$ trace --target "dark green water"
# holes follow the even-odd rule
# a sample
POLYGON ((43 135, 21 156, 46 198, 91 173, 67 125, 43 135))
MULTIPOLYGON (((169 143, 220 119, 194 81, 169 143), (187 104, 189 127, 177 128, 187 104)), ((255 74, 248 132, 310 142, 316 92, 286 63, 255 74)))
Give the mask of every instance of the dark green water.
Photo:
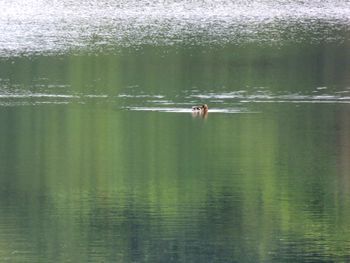
POLYGON ((350 148, 349 49, 347 44, 325 44, 320 45, 296 44, 280 47, 255 45, 231 46, 217 48, 149 47, 138 50, 128 49, 113 54, 93 56, 88 55, 30 56, 3 58, 0 62, 0 262, 348 262, 350 258, 350 148), (211 110, 206 118, 191 116, 191 104, 207 102, 211 110))

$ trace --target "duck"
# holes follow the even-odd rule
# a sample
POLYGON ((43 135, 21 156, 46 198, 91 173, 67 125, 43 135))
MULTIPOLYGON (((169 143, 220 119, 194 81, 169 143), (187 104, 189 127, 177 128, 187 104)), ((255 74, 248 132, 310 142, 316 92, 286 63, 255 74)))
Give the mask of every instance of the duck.
POLYGON ((206 114, 208 112, 208 108, 207 104, 204 104, 200 106, 193 106, 192 109, 193 112, 206 114))

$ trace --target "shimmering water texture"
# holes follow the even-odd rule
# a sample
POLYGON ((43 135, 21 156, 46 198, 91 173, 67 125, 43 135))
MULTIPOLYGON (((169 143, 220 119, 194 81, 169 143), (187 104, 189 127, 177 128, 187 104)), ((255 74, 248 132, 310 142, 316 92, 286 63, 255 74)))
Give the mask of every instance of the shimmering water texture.
POLYGON ((306 1, 275 1, 265 0, 247 1, 205 0, 193 1, 189 0, 171 1, 143 1, 73 0, 52 1, 46 0, 16 0, 10 1, 0 0, 0 56, 8 56, 38 53, 58 53, 88 51, 92 53, 111 50, 121 46, 126 47, 136 47, 146 45, 222 45, 234 43, 238 44, 254 42, 265 43, 279 43, 284 40, 295 42, 306 41, 316 42, 323 41, 342 42, 349 32, 350 8, 349 1, 316 0, 306 1))
POLYGON ((307 94, 274 92, 262 87, 236 91, 226 92, 217 92, 213 91, 201 92, 197 90, 179 91, 179 93, 172 96, 168 94, 154 94, 138 93, 139 87, 128 87, 129 94, 121 93, 113 95, 109 94, 89 94, 68 92, 73 89, 65 85, 36 86, 32 87, 37 93, 19 86, 12 87, 4 83, 0 88, 0 106, 31 106, 45 104, 83 104, 96 103, 102 105, 108 104, 116 109, 138 111, 156 111, 174 113, 185 113, 192 112, 192 106, 206 102, 211 106, 210 113, 247 113, 250 105, 258 103, 291 103, 295 104, 314 103, 346 104, 350 103, 350 88, 343 90, 330 90, 326 87, 319 87, 307 94), (67 91, 62 93, 58 94, 53 91, 62 90, 62 89, 67 91))

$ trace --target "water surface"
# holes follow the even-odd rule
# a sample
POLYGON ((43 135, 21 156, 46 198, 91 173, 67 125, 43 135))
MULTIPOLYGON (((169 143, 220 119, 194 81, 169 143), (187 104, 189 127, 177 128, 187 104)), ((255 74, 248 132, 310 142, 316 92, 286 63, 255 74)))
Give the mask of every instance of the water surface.
POLYGON ((145 45, 158 46, 176 46, 180 45, 189 46, 222 46, 228 44, 244 44, 253 42, 278 45, 283 41, 320 43, 320 41, 333 42, 345 42, 349 35, 350 5, 348 1, 321 1, 317 0, 307 1, 282 1, 260 0, 250 1, 202 0, 190 1, 186 0, 174 1, 160 1, 156 0, 146 1, 112 1, 106 0, 100 1, 92 0, 86 1, 76 0, 50 1, 46 0, 26 1, 20 0, 8 1, 2 0, 0 14, 0 32, 2 33, 0 43, 0 56, 8 56, 43 53, 50 54, 73 52, 89 52, 93 54, 101 52, 114 52, 121 47, 139 48, 145 45))
POLYGON ((350 262, 350 213, 349 148, 350 76, 349 27, 350 7, 348 1, 169 1, 0 1, 0 262, 275 262, 350 262), (203 103, 209 104, 209 113, 205 115, 192 114, 191 107, 203 103))

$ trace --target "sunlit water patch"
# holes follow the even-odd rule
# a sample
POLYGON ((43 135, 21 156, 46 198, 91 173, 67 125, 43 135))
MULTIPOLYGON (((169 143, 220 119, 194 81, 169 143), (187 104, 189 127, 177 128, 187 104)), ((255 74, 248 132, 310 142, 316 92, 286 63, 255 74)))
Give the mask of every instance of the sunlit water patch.
POLYGON ((350 12, 350 3, 346 1, 317 1, 270 1, 266 0, 248 1, 203 0, 199 1, 159 1, 155 0, 147 1, 99 1, 95 0, 81 1, 65 0, 61 1, 33 0, 26 1, 18 0, 10 1, 0 0, 0 56, 40 53, 56 53, 75 52, 83 50, 94 53, 114 49, 119 46, 134 47, 145 45, 223 45, 229 43, 242 43, 253 42, 274 43, 284 41, 329 41, 338 42, 348 39, 350 12))

